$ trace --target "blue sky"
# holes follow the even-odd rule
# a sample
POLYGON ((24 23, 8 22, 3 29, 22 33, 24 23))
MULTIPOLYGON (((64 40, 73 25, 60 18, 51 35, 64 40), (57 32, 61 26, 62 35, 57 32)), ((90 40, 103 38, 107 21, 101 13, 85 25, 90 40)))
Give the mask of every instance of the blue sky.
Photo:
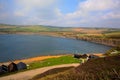
POLYGON ((116 27, 116 28, 120 27, 120 0, 0 0, 0 23, 10 24, 21 25, 45 25, 58 26, 80 27, 116 27))
POLYGON ((60 0, 59 2, 59 6, 58 7, 61 11, 64 15, 65 14, 73 12, 77 9, 77 5, 78 5, 80 1, 83 1, 81 0, 73 0, 75 1, 71 0, 60 0))

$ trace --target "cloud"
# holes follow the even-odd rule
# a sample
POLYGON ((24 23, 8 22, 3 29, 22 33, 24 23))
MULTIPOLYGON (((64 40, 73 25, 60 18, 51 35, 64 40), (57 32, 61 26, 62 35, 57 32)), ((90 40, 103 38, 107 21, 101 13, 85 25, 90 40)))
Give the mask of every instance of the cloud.
POLYGON ((79 26, 85 26, 84 24, 86 24, 86 26, 94 26, 94 27, 99 26, 105 26, 107 24, 109 27, 110 25, 106 23, 112 23, 114 24, 111 25, 115 25, 115 19, 120 20, 120 11, 118 10, 120 6, 120 1, 118 0, 86 0, 84 1, 79 3, 77 10, 72 13, 65 14, 67 15, 65 17, 64 15, 65 22, 66 20, 66 25, 79 26), (106 19, 108 20, 103 20, 106 19), (113 21, 114 18, 114 22, 113 21))
POLYGON ((55 4, 56 0, 16 0, 17 3, 23 6, 25 6, 25 8, 31 8, 36 7, 43 8, 48 7, 52 5, 53 5, 54 2, 55 4))
MULTIPOLYGON (((45 20, 50 20, 51 18, 51 20, 56 18, 61 15, 59 9, 57 9, 56 4, 57 4, 57 0, 15 0, 16 4, 18 5, 14 12, 14 15, 20 17, 24 17, 29 18, 25 20, 27 21, 31 21, 30 22, 35 19, 35 20, 39 20, 35 22, 37 22, 42 20, 40 19, 45 20), (29 19, 31 20, 28 20, 29 19)), ((41 22, 38 23, 40 24, 41 22)))
POLYGON ((120 1, 118 0, 86 0, 86 1, 79 4, 79 9, 81 9, 87 11, 101 11, 106 10, 113 9, 117 7, 119 7, 120 3, 120 1))
POLYGON ((16 16, 20 16, 19 17, 25 16, 25 14, 21 12, 18 11, 14 12, 15 17, 16 16))
MULTIPOLYGON (((52 20, 56 18, 61 15, 60 12, 60 10, 56 8, 56 5, 55 5, 57 1, 58 0, 13 0, 13 1, 15 4, 10 7, 7 6, 11 5, 11 3, 7 5, 3 5, 4 7, 3 9, 3 6, 1 10, 0 8, 0 22, 6 23, 9 24, 27 24, 25 25, 32 24, 40 24, 45 25, 44 23, 50 22, 50 20, 52 20), (8 9, 10 10, 7 10, 8 9)), ((4 3, 6 3, 5 1, 4 3)))
POLYGON ((120 12, 111 12, 109 13, 108 13, 104 15, 103 14, 103 19, 120 19, 120 12))
POLYGON ((0 20, 5 19, 7 19, 8 15, 9 14, 0 14, 0 20))
MULTIPOLYGON (((9 14, 6 21, 10 23, 17 24, 36 24, 45 25, 62 26, 70 26, 75 27, 73 26, 82 27, 86 26, 89 27, 94 26, 92 27, 101 26, 109 26, 116 25, 114 26, 120 25, 119 23, 120 19, 120 13, 119 9, 120 5, 120 0, 82 0, 84 1, 79 0, 79 4, 75 6, 78 8, 74 10, 76 11, 70 12, 72 13, 67 13, 67 11, 66 9, 66 13, 62 13, 58 6, 63 6, 59 4, 59 2, 61 0, 13 0, 15 4, 15 5, 12 6, 12 12, 8 11, 4 12, 4 14, 9 14), (11 21, 8 21, 9 20, 11 21)), ((4 17, 5 20, 6 15, 5 15, 0 18, 2 18, 1 21, 4 17)), ((70 6, 67 7, 71 8, 70 6)), ((3 15, 2 13, 1 15, 3 15)))
MULTIPOLYGON (((16 8, 16 13, 17 11, 22 13, 23 14, 29 14, 31 11, 32 13, 34 12, 38 13, 36 12, 41 13, 43 13, 41 12, 45 13, 45 11, 49 10, 48 11, 53 9, 50 9, 56 7, 54 5, 56 2, 56 0, 15 0, 15 1, 18 6, 17 10, 16 8)), ((49 12, 46 12, 46 14, 47 13, 49 12)))
POLYGON ((81 17, 90 16, 91 13, 95 15, 100 14, 98 13, 103 13, 105 11, 114 11, 112 10, 116 9, 120 7, 120 1, 118 0, 85 0, 87 1, 81 2, 79 3, 78 8, 75 12, 67 14, 68 17, 71 17, 69 16, 74 17, 81 17), (93 12, 95 13, 92 13, 93 12))

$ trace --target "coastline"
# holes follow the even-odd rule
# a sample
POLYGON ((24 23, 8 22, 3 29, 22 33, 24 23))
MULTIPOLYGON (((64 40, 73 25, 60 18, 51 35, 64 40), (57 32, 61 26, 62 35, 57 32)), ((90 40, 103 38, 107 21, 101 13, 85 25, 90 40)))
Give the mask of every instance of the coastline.
MULTIPOLYGON (((17 63, 22 62, 26 63, 27 64, 32 63, 38 61, 40 61, 51 58, 58 58, 62 56, 71 55, 72 57, 72 54, 61 54, 57 55, 53 55, 41 56, 33 57, 25 59, 23 59, 12 61, 13 62, 17 64, 17 63)), ((105 53, 89 53, 86 55, 88 55, 92 54, 100 57, 104 57, 104 55, 103 54, 105 53)), ((8 65, 12 62, 10 61, 6 62, 0 63, 0 65, 5 64, 3 65, 8 65)))
MULTIPOLYGON (((69 37, 71 36, 67 37, 62 35, 56 34, 54 32, 50 34, 49 32, 35 32, 37 33, 29 32, 18 32, 8 33, 0 32, 0 35, 5 34, 13 34, 26 35, 41 35, 46 36, 55 37, 66 38, 79 40, 74 37, 69 37)), ((16 63, 23 62, 27 64, 32 62, 39 61, 51 58, 56 58, 67 55, 73 55, 71 54, 61 54, 57 55, 53 55, 41 56, 34 57, 23 59, 12 61, 16 63)), ((102 57, 104 53, 88 53, 88 55, 91 54, 93 54, 97 56, 102 57)), ((0 65, 4 64, 5 65, 9 65, 7 64, 11 63, 11 61, 7 62, 1 62, 0 65)))
MULTIPOLYGON (((61 55, 63 54, 59 55, 52 55, 40 56, 34 57, 23 59, 21 59, 13 61, 12 62, 17 63, 22 62, 26 63, 27 64, 37 61, 40 61, 51 58, 56 58, 67 55, 68 54, 61 55)), ((7 61, 9 62, 4 62, 0 63, 0 65, 4 64, 5 65, 9 65, 11 62, 12 61, 7 61)))
POLYGON ((52 32, 42 31, 44 32, 0 32, 0 35, 8 34, 12 34, 25 35, 36 35, 47 36, 52 37, 65 38, 73 39, 77 40, 81 40, 90 42, 98 44, 106 45, 107 46, 114 47, 118 45, 119 44, 116 44, 120 42, 120 40, 110 39, 104 39, 100 38, 102 39, 98 38, 93 38, 83 37, 79 37, 72 34, 68 36, 69 35, 65 35, 63 34, 64 32, 62 34, 56 31, 52 32))

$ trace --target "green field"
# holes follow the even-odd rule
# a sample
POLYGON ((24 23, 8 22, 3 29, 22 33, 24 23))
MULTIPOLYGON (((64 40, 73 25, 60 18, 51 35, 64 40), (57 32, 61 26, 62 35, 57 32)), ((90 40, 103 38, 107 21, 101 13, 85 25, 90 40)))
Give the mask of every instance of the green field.
POLYGON ((39 68, 51 66, 65 64, 77 63, 81 63, 81 60, 77 59, 76 59, 71 55, 65 55, 67 56, 63 56, 56 58, 51 58, 40 61, 33 62, 28 64, 29 66, 27 70, 23 70, 15 72, 8 73, 1 75, 0 76, 0 77, 9 75, 14 74, 25 71, 39 68))
POLYGON ((41 61, 34 62, 29 64, 29 69, 33 69, 38 68, 50 66, 64 64, 76 63, 80 63, 82 61, 74 58, 70 55, 67 56, 62 56, 58 58, 52 58, 41 61))
POLYGON ((71 27, 63 27, 51 26, 37 25, 14 25, 0 24, 0 32, 38 32, 49 31, 47 32, 55 31, 70 32, 68 31, 73 32, 77 32, 85 34, 102 34, 111 33, 112 31, 112 33, 116 32, 120 32, 120 28, 92 28, 94 27, 89 28, 85 27, 86 28, 82 27, 73 27, 75 26, 71 27))
POLYGON ((20 25, 0 25, 0 32, 35 32, 48 31, 72 31, 72 28, 56 27, 50 26, 36 25, 26 25, 28 26, 20 25))
POLYGON ((71 37, 75 37, 73 38, 80 37, 86 37, 90 38, 88 37, 97 38, 101 38, 120 39, 120 28, 91 28, 75 27, 58 27, 52 26, 36 25, 12 25, 0 24, 0 32, 5 33, 14 33, 12 34, 17 33, 24 33, 22 34, 26 33, 30 34, 28 33, 37 33, 41 34, 41 32, 47 32, 42 34, 53 35, 54 37, 54 35, 58 36, 71 37))
POLYGON ((21 35, 28 34, 26 35, 34 34, 41 35, 50 36, 59 37, 70 38, 79 40, 83 40, 96 43, 103 44, 109 46, 116 47, 114 46, 119 46, 120 44, 120 28, 94 28, 90 27, 92 28, 80 27, 58 27, 52 26, 36 25, 10 25, 2 24, 4 25, 0 25, 0 34, 23 34, 21 35))

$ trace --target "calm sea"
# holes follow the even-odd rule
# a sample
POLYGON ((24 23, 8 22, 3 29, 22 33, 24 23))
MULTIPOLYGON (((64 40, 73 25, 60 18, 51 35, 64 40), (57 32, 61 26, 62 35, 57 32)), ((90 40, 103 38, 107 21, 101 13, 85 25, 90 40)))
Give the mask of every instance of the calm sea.
POLYGON ((69 39, 65 38, 51 37, 47 36, 35 35, 26 35, 10 34, 2 34, 4 35, 0 35, 0 62, 5 62, 11 60, 22 59, 32 57, 43 55, 48 55, 61 54, 65 54, 72 53, 70 54, 77 53, 82 53, 80 54, 89 53, 103 53, 107 51, 107 50, 111 48, 111 47, 99 44, 89 42, 80 40, 69 39))

